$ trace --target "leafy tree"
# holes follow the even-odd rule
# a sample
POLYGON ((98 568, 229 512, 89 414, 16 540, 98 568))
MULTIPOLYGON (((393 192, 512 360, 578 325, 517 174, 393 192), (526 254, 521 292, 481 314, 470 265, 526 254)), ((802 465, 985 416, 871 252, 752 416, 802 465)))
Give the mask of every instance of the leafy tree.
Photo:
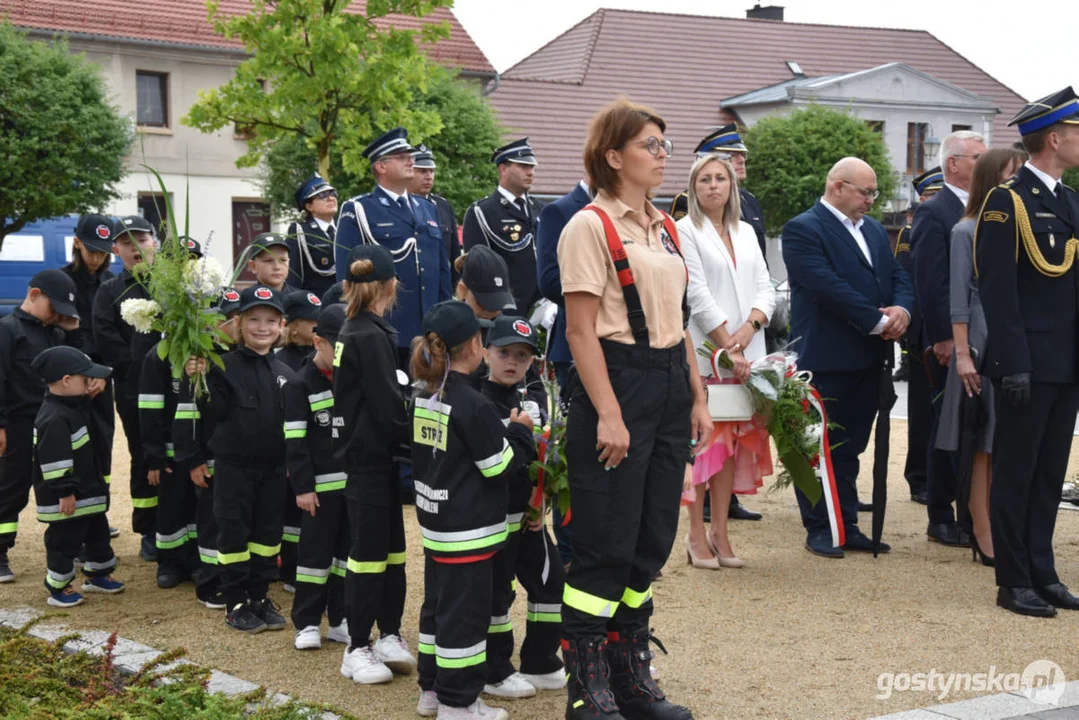
POLYGON ((378 130, 404 124, 422 136, 439 130, 440 120, 434 113, 411 108, 413 94, 426 90, 431 65, 416 43, 431 44, 449 35, 448 23, 424 23, 419 30, 395 27, 384 19, 391 14, 421 17, 438 7, 450 6, 452 0, 367 0, 363 14, 348 10, 352 0, 252 0, 250 14, 231 17, 220 12, 217 0, 207 0, 209 18, 216 32, 227 38, 240 40, 252 56, 239 65, 232 80, 217 88, 202 92, 182 122, 208 133, 234 124, 249 135, 248 150, 237 163, 242 167, 255 167, 270 147, 285 139, 299 137, 314 151, 319 172, 332 183, 335 169, 332 160, 337 156, 342 168, 356 172, 364 162, 360 154, 378 130))
MULTIPOLYGON (((441 130, 421 136, 410 129, 409 139, 414 145, 422 141, 433 150, 437 165, 435 190, 449 200, 460 216, 472 201, 487 194, 497 182, 497 168, 489 161, 491 153, 501 142, 500 129, 493 110, 473 85, 456 79, 450 70, 437 68, 431 77, 427 91, 413 100, 411 110, 435 113, 441 120, 441 130)), ((286 217, 295 213, 294 191, 318 167, 316 153, 299 135, 283 138, 267 150, 260 178, 264 196, 270 200, 275 215, 286 217)), ((343 199, 370 190, 372 182, 368 164, 364 162, 359 168, 336 171, 333 182, 343 199)), ((332 147, 330 156, 331 166, 340 167, 340 154, 332 147)))
POLYGON ((747 130, 745 137, 750 159, 747 168, 747 186, 760 199, 769 234, 778 234, 786 222, 812 206, 823 193, 828 172, 839 159, 849 156, 861 158, 875 169, 880 197, 870 214, 879 219, 882 207, 896 190, 897 180, 889 161, 882 136, 868 127, 864 121, 847 113, 812 105, 785 116, 765 117, 747 130))
POLYGON ((0 202, 0 248, 5 237, 37 219, 98 209, 120 196, 115 186, 124 176, 124 157, 133 139, 129 124, 107 100, 107 88, 96 65, 82 57, 70 55, 65 42, 34 42, 7 23, 0 23, 0 202))
POLYGON ((1079 190, 1079 168, 1073 168, 1064 172, 1062 179, 1063 183, 1074 189, 1079 190))

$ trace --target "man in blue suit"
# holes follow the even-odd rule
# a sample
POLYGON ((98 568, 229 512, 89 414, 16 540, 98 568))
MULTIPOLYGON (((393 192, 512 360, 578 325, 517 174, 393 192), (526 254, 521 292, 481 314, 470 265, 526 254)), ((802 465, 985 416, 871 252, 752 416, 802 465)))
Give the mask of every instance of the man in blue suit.
MULTIPOLYGON (((826 557, 841 558, 845 551, 873 551, 873 544, 857 526, 859 455, 865 450, 880 400, 879 394, 890 342, 905 334, 913 304, 913 291, 907 275, 894 260, 887 232, 879 222, 866 216, 879 194, 875 172, 867 163, 850 156, 839 161, 829 172, 824 196, 812 208, 788 222, 782 231, 782 249, 791 288, 791 332, 799 358, 799 369, 813 371, 814 384, 826 400, 829 419, 837 426, 828 432, 846 539, 843 548, 833 547, 823 498, 814 507, 805 495, 797 491, 809 552, 826 557)), ((885 543, 880 543, 879 553, 891 550, 885 543)))
POLYGON ((359 244, 376 243, 387 247, 393 256, 398 277, 397 303, 388 320, 398 333, 399 367, 407 371, 411 339, 419 335, 423 316, 433 305, 450 298, 453 291, 447 248, 440 231, 438 210, 429 200, 409 194, 407 189, 414 173, 412 151, 405 128, 396 128, 379 137, 364 150, 363 156, 370 161, 376 185, 372 192, 352 198, 342 205, 338 220, 336 259, 338 281, 348 278, 348 258, 352 248, 359 244))
POLYGON ((930 389, 931 413, 927 467, 928 539, 947 545, 967 547, 970 539, 957 525, 952 505, 957 498, 956 454, 936 448, 945 384, 954 349, 949 293, 950 277, 951 231, 964 214, 976 159, 987 150, 983 136, 970 131, 959 131, 944 137, 940 153, 944 183, 942 189, 917 208, 911 231, 911 255, 917 303, 922 317, 921 336, 917 345, 919 352, 932 348, 926 363, 933 384, 930 389))

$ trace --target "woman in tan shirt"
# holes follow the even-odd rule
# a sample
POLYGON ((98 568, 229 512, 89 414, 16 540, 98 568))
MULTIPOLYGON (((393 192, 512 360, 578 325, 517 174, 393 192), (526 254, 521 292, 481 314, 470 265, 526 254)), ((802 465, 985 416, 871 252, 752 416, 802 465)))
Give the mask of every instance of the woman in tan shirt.
POLYGON ((692 444, 700 448, 713 427, 701 383, 689 381, 693 350, 686 328, 687 273, 672 221, 649 202, 649 196, 661 183, 672 144, 664 138, 665 122, 649 109, 619 99, 594 117, 583 157, 595 196, 593 203, 569 220, 557 246, 567 318, 567 338, 576 364, 565 393, 570 399, 566 452, 571 493, 574 552, 563 596, 563 651, 569 677, 567 718, 619 717, 642 717, 676 720, 693 717, 688 709, 669 703, 649 673, 649 622, 653 608, 651 582, 671 551, 677 527, 682 480, 692 444))

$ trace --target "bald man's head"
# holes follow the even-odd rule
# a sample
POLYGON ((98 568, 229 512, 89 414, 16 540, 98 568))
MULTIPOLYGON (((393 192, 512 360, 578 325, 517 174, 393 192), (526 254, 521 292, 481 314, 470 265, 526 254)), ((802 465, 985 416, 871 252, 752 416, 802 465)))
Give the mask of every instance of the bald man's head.
POLYGON ((875 171, 869 164, 856 157, 845 157, 835 163, 828 174, 825 191, 825 200, 846 215, 855 223, 859 222, 865 214, 872 209, 878 189, 875 171))

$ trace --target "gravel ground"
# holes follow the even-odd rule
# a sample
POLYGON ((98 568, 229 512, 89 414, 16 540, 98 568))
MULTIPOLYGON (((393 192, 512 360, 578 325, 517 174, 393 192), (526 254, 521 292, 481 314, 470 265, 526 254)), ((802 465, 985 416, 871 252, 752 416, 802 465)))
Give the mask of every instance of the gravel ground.
MULTIPOLYGON (((1079 678, 1079 613, 1065 613, 1053 620, 1022 618, 996 608, 992 570, 971 562, 969 552, 925 541, 925 508, 910 502, 901 470, 905 457, 905 421, 893 421, 888 515, 884 538, 894 546, 890 556, 849 555, 840 562, 808 555, 792 491, 750 497, 745 504, 764 513, 764 521, 732 524, 732 544, 748 566, 742 570, 696 571, 686 565, 683 547, 686 517, 662 579, 655 585, 655 630, 671 653, 654 661, 671 698, 691 706, 697 718, 861 718, 963 699, 977 693, 954 693, 942 699, 929 692, 895 692, 888 701, 876 699, 880 673, 955 672, 1020 672, 1036 658, 1056 661, 1069 680, 1079 678)), ((294 651, 291 630, 248 637, 225 628, 222 614, 197 605, 190 583, 166 592, 155 588, 154 566, 137 558, 138 537, 130 533, 125 444, 117 432, 111 522, 124 531, 113 543, 121 562, 115 576, 127 583, 127 592, 117 597, 91 596, 83 606, 71 610, 68 622, 75 628, 115 629, 122 635, 160 648, 185 647, 193 660, 306 700, 331 703, 364 719, 413 718, 417 689, 413 677, 376 687, 360 687, 338 674, 343 646, 327 642, 319 652, 294 651)), ((29 509, 22 514, 20 542, 10 555, 19 582, 0 586, 0 607, 30 605, 45 610, 43 532, 29 509)), ((1061 512, 1056 533, 1057 566, 1063 581, 1079 589, 1079 512, 1061 512)), ((410 589, 403 635, 415 649, 422 560, 414 514, 406 508, 410 589)), ((502 702, 517 719, 549 720, 562 717, 563 693, 544 693, 534 700, 502 702)), ((292 597, 276 586, 270 592, 287 614, 292 597)), ((869 499, 871 460, 862 466, 862 497, 869 499)), ((514 622, 523 629, 523 598, 514 607, 514 622)), ((1069 474, 1079 469, 1079 449, 1073 448, 1069 474)))

